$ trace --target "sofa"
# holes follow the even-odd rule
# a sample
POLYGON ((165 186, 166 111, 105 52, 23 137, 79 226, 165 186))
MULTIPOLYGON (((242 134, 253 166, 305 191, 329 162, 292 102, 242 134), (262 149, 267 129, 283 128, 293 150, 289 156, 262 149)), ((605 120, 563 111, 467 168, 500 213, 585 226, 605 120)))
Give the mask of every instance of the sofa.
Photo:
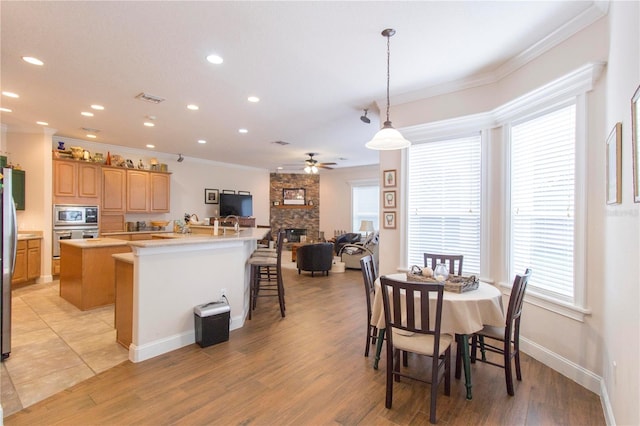
POLYGON ((335 250, 335 254, 339 256, 342 248, 344 246, 347 244, 353 244, 359 242, 361 238, 361 233, 345 233, 335 237, 335 241, 334 246, 335 250))
POLYGON ((363 257, 367 255, 372 255, 373 258, 376 265, 378 265, 379 251, 378 244, 379 236, 379 232, 374 232, 367 237, 364 241, 350 244, 345 244, 340 248, 339 255, 346 268, 355 269, 361 269, 360 260, 363 257))
POLYGON ((315 243, 313 244, 308 244, 298 247, 296 255, 297 268, 299 274, 303 271, 310 271, 312 276, 314 276, 314 272, 322 272, 328 275, 331 268, 332 268, 333 254, 333 243, 315 243))

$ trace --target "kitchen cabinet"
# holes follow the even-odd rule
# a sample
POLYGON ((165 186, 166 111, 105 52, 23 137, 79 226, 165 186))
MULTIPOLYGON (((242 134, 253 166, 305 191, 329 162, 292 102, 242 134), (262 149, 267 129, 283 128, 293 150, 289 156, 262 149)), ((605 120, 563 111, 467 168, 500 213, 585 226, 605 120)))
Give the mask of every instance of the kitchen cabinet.
POLYGON ((138 170, 127 170, 127 183, 126 198, 127 212, 136 213, 148 213, 150 210, 150 197, 151 199, 149 172, 138 170))
POLYGON ((12 279, 12 284, 19 284, 34 280, 40 277, 41 269, 41 243, 40 239, 31 239, 27 240, 19 240, 17 245, 14 272, 12 279))
POLYGON ((102 213, 166 213, 170 211, 170 173, 152 172, 142 170, 111 167, 103 167, 102 213))
POLYGON ((102 213, 126 213, 126 188, 127 178, 126 169, 111 167, 102 167, 102 174, 103 183, 102 188, 102 213))
POLYGON ((25 170, 18 170, 14 169, 12 172, 12 193, 16 208, 16 210, 25 210, 25 170))
POLYGON ((53 189, 54 203, 58 204, 69 203, 85 203, 98 204, 100 192, 100 184, 101 180, 100 165, 74 160, 53 160, 53 189))
POLYGON ((170 174, 162 173, 150 172, 149 176, 150 178, 151 193, 150 212, 155 213, 166 213, 170 212, 170 174))

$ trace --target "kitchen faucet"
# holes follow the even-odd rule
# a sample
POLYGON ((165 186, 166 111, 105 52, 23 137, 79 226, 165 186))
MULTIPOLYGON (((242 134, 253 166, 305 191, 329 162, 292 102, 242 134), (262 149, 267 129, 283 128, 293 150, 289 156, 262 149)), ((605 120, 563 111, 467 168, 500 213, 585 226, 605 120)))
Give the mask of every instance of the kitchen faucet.
POLYGON ((225 222, 227 222, 227 220, 231 218, 235 219, 234 230, 237 234, 239 231, 239 218, 235 215, 229 215, 225 217, 225 222))

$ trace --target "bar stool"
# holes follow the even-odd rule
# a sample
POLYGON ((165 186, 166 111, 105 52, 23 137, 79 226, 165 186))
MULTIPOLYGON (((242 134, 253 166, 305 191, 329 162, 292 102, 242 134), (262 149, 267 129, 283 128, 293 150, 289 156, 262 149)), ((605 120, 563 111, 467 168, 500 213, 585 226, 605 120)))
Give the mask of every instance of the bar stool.
POLYGON ((277 296, 280 308, 281 316, 285 318, 285 308, 284 291, 281 265, 282 249, 285 233, 283 230, 278 233, 276 248, 276 257, 261 256, 256 254, 249 258, 248 262, 251 266, 249 313, 248 319, 252 320, 252 311, 256 306, 257 297, 273 297, 277 296), (271 280, 275 275, 275 282, 271 280))

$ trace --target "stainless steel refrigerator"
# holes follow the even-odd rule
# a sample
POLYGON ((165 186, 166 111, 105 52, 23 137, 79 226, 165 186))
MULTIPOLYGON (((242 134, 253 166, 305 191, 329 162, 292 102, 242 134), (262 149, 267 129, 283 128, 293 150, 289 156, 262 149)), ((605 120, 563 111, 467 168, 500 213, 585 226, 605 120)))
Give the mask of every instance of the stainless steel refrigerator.
POLYGON ((0 306, 0 336, 1 360, 3 361, 10 355, 11 349, 11 280, 14 268, 17 245, 17 231, 16 210, 12 195, 12 169, 3 167, 0 191, 2 199, 0 205, 0 238, 2 246, 0 252, 0 260, 2 267, 2 272, 0 284, 2 299, 0 306))

